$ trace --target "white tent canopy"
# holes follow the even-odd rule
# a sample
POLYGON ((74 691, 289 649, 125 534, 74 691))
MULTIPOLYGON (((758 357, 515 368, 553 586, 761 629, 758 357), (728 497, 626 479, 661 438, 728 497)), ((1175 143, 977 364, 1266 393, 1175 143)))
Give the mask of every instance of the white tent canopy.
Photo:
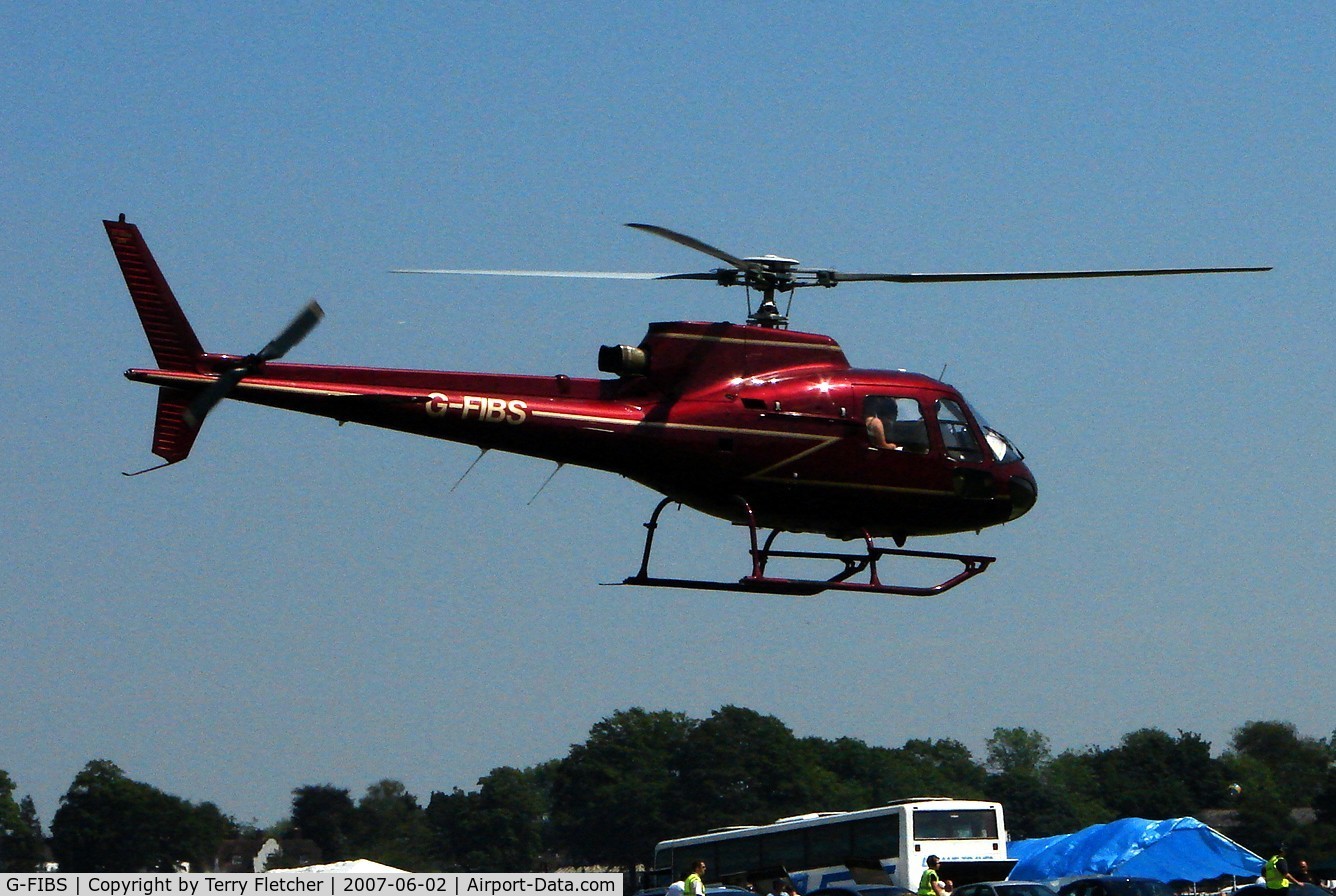
POLYGON ((375 874, 408 874, 409 872, 366 859, 350 860, 318 865, 284 869, 276 869, 266 872, 271 874, 308 873, 356 874, 362 873, 375 874))

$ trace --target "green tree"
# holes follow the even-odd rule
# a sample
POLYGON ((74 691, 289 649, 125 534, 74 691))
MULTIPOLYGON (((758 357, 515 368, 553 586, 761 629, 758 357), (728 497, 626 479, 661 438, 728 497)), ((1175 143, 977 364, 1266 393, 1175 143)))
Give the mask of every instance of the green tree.
POLYGON ((1075 814, 1073 822, 1066 831, 1056 831, 1052 833, 1063 833, 1078 830, 1088 826, 1113 820, 1117 816, 1101 801, 1100 794, 1101 789, 1096 766, 1098 752, 1093 746, 1065 751, 1051 760, 1046 769, 1046 777, 1063 796, 1075 814))
POLYGON ((470 817, 475 810, 476 793, 467 793, 456 786, 450 793, 437 791, 432 793, 424 812, 431 837, 431 855, 439 870, 448 871, 461 871, 482 870, 472 868, 469 854, 473 846, 470 830, 470 817))
POLYGON ((1225 789, 1223 766, 1210 756, 1210 745, 1194 733, 1180 731, 1176 739, 1160 729, 1148 728, 1132 732, 1124 736, 1119 746, 1094 756, 1094 763, 1100 782, 1100 800, 1118 815, 1157 818, 1191 815, 1203 807, 1217 804, 1225 789))
POLYGON ((1048 773, 1053 761, 1049 739, 1039 731, 1018 727, 1014 728, 996 728, 986 744, 985 766, 990 772, 986 788, 991 798, 1003 803, 1006 811, 1008 834, 1014 838, 1042 837, 1075 830, 1080 813, 1063 789, 1048 773))
POLYGON ((24 797, 21 803, 15 802, 13 795, 16 786, 6 771, 0 769, 0 872, 18 873, 35 871, 43 860, 44 850, 41 829, 31 797, 24 797))
POLYGON ((559 842, 571 853, 571 860, 629 868, 645 861, 658 839, 693 832, 696 826, 689 807, 678 804, 678 757, 696 723, 681 713, 665 711, 649 712, 639 707, 617 712, 593 725, 585 743, 574 745, 555 771, 552 784, 552 814, 559 842))
POLYGON ((780 817, 809 811, 813 803, 824 803, 834 777, 822 769, 812 754, 779 719, 740 707, 725 705, 695 727, 683 748, 680 760, 680 785, 678 801, 695 833, 718 826, 748 823, 768 823, 780 817))
POLYGON ((349 847, 356 833, 357 819, 356 808, 347 789, 338 788, 331 784, 301 786, 293 790, 292 811, 293 836, 312 840, 320 847, 324 862, 342 861, 350 856, 349 847))
POLYGON ((1040 732, 1021 727, 1013 728, 999 728, 994 729, 993 734, 986 743, 987 756, 984 763, 988 770, 998 774, 1012 774, 1023 773, 1037 776, 1043 771, 1052 759, 1049 739, 1040 732))
POLYGON ((400 781, 385 779, 370 786, 357 805, 357 836, 355 844, 360 857, 408 870, 425 870, 431 862, 431 838, 424 811, 400 781))
POLYGON ((843 737, 833 741, 811 736, 803 741, 804 746, 827 773, 831 781, 824 805, 850 809, 858 809, 884 805, 894 800, 915 795, 907 781, 907 764, 899 754, 889 748, 870 745, 856 738, 843 737))
POLYGON ((221 842, 232 832, 233 826, 212 803, 195 805, 150 786, 127 778, 120 768, 106 760, 92 760, 77 774, 54 817, 51 826, 51 849, 63 872, 111 872, 170 871, 183 860, 196 868, 208 867, 221 842))
POLYGON ((1249 721, 1233 733, 1230 749, 1223 758, 1227 766, 1238 773, 1238 777, 1248 778, 1248 790, 1268 790, 1281 802, 1290 808, 1310 805, 1323 786, 1333 758, 1327 744, 1320 740, 1299 735, 1294 724, 1278 721, 1249 721))
POLYGON ((1288 805, 1273 791, 1245 788, 1237 801, 1237 822, 1230 830, 1230 837, 1262 856, 1272 855, 1279 844, 1290 840, 1295 828, 1288 805))
POLYGON ((482 870, 507 871, 534 871, 544 846, 544 829, 550 806, 550 796, 539 780, 539 773, 502 767, 493 770, 479 781, 477 824, 473 834, 486 848, 482 870))
POLYGON ((1234 731, 1230 748, 1221 758, 1230 781, 1237 782, 1242 789, 1237 801, 1238 825, 1229 832, 1235 839, 1259 853, 1273 850, 1281 841, 1323 854, 1336 840, 1336 816, 1327 805, 1329 783, 1336 786, 1331 745, 1325 741, 1300 735, 1293 724, 1277 721, 1250 721, 1234 731), (1300 826, 1292 815, 1292 809, 1308 806, 1317 810, 1318 823, 1300 826))
POLYGON ((960 742, 952 739, 927 740, 923 739, 911 739, 902 747, 892 751, 902 765, 905 785, 913 796, 941 795, 959 798, 980 798, 985 795, 986 773, 983 767, 976 762, 968 748, 960 742))
POLYGON ((1323 783, 1312 801, 1312 806, 1320 823, 1336 826, 1336 757, 1324 776, 1323 783))
POLYGON ((479 789, 468 794, 456 788, 451 794, 434 793, 426 810, 428 822, 435 836, 435 854, 445 867, 474 871, 518 872, 539 870, 540 856, 544 848, 544 833, 550 800, 541 772, 536 770, 522 771, 507 766, 493 770, 479 781, 479 789))

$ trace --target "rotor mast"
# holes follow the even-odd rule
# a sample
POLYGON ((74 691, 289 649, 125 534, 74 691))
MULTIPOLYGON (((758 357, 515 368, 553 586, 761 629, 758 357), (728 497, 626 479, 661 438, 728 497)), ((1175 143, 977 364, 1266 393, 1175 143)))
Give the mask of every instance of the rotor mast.
POLYGON ((754 313, 749 310, 748 324, 770 328, 787 328, 788 322, 787 314, 780 314, 775 298, 777 292, 791 293, 799 284, 793 276, 799 261, 771 255, 743 259, 750 266, 745 270, 747 287, 761 293, 762 299, 754 313))

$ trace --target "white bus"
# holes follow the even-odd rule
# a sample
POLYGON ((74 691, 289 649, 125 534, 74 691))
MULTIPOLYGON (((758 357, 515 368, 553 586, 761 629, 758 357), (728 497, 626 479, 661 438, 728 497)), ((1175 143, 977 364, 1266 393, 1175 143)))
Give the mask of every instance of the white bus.
POLYGON ((764 893, 773 878, 789 878, 801 894, 823 887, 883 882, 916 890, 929 855, 939 857, 941 877, 957 884, 1004 879, 1015 861, 1007 859, 1006 833, 1002 806, 992 802, 930 797, 898 801, 879 808, 847 812, 816 813, 777 820, 772 824, 721 829, 704 834, 657 843, 650 878, 661 885, 683 878, 698 859, 707 862, 706 880, 738 884, 752 881, 764 893))

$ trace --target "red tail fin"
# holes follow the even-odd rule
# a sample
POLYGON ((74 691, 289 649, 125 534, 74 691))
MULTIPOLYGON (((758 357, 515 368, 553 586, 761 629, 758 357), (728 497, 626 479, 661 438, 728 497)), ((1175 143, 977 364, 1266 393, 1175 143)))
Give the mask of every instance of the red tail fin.
POLYGON ((160 388, 158 398, 152 449, 152 453, 162 458, 169 464, 186 459, 199 430, 185 422, 183 415, 191 397, 173 389, 160 388))
MULTIPOLYGON (((118 221, 103 221, 109 238, 159 368, 166 370, 196 370, 203 350, 194 332, 136 226, 125 221, 123 214, 118 221)), ((159 418, 161 423, 162 407, 160 403, 159 418)))
MULTIPOLYGON (((136 226, 125 221, 123 214, 118 221, 104 221, 108 236, 157 363, 160 369, 190 371, 198 369, 203 350, 194 332, 136 226)), ((169 464, 184 460, 189 454, 198 430, 185 422, 184 415, 191 396, 187 393, 164 387, 159 390, 152 446, 152 452, 169 464)))

